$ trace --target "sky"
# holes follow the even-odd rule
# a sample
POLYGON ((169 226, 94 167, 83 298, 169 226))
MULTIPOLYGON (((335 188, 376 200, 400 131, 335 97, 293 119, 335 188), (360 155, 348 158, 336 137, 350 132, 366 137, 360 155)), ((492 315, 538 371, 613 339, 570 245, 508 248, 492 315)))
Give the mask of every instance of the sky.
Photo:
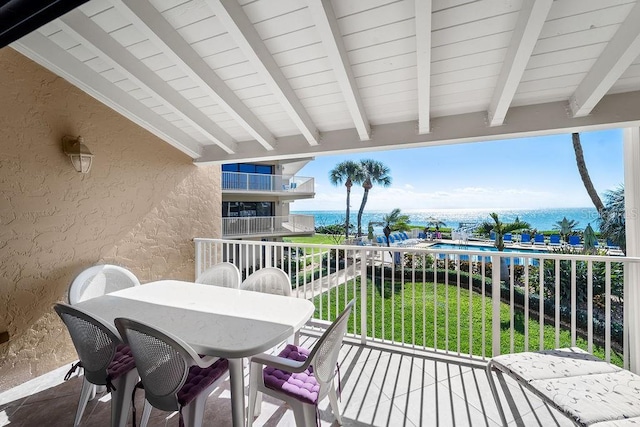
MULTIPOLYGON (((368 158, 380 161, 390 168, 391 185, 386 188, 374 185, 369 194, 366 211, 389 211, 396 207, 405 212, 427 209, 516 209, 593 207, 577 169, 571 134, 405 149, 316 157, 295 175, 315 178, 315 199, 297 200, 291 207, 292 211, 331 210, 345 210, 346 192, 344 185, 335 188, 329 181, 329 171, 344 160, 357 161, 368 158)), ((580 133, 585 160, 592 182, 600 195, 623 184, 623 137, 621 129, 580 133)), ((350 206, 355 209, 359 207, 363 191, 360 186, 353 186, 350 206)))

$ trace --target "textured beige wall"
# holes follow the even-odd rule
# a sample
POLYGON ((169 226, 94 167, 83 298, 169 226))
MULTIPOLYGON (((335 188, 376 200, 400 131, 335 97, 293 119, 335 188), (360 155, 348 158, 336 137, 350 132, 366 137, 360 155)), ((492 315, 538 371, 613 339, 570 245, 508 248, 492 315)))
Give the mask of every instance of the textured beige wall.
POLYGON ((161 278, 194 279, 194 237, 220 237, 220 167, 196 167, 188 157, 55 75, 9 48, 2 48, 0 55, 0 332, 9 331, 11 341, 0 345, 0 391, 67 363, 76 357, 65 329, 52 310, 52 303, 65 299, 68 284, 84 267, 99 263, 113 263, 127 267, 137 275, 142 283, 161 278), (83 135, 86 144, 95 156, 91 172, 86 175, 77 173, 61 150, 61 137, 67 135, 83 135))

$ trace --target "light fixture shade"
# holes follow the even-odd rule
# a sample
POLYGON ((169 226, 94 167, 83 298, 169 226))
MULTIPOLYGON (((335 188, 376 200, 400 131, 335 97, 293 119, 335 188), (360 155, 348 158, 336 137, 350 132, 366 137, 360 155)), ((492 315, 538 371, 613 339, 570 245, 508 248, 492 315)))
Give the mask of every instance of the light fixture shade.
POLYGON ((93 157, 93 155, 87 147, 83 144, 83 140, 80 136, 76 139, 66 135, 62 140, 64 153, 68 155, 76 171, 80 173, 88 173, 91 168, 93 157))

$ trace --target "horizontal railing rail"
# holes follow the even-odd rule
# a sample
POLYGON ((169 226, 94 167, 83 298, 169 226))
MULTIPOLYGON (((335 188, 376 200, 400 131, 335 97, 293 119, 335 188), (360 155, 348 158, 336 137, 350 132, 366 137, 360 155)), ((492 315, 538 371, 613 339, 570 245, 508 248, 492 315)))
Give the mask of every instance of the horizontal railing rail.
POLYGON ((288 175, 275 175, 235 172, 230 172, 224 171, 222 174, 222 191, 229 191, 266 192, 273 192, 314 193, 314 178, 288 175))
POLYGON ((292 214, 285 216, 243 217, 228 217, 222 218, 222 231, 224 237, 233 236, 270 235, 276 235, 302 233, 312 233, 315 228, 315 220, 313 215, 308 215, 292 214))
POLYGON ((316 305, 315 319, 332 321, 348 301, 355 297, 358 301, 350 334, 365 343, 369 340, 461 356, 487 358, 497 354, 572 346, 578 346, 620 366, 629 366, 627 309, 625 298, 628 285, 624 280, 626 268, 640 263, 640 258, 544 252, 491 252, 476 250, 447 250, 431 249, 418 245, 410 247, 355 246, 236 241, 212 239, 196 239, 196 276, 211 265, 224 260, 234 262, 245 276, 264 266, 278 266, 290 274, 293 296, 309 299, 316 305))

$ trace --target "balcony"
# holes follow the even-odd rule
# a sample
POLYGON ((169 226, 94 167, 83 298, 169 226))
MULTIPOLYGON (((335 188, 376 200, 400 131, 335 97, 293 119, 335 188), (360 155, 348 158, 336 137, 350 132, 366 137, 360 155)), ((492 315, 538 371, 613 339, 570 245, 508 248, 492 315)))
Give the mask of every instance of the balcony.
POLYGON ((312 197, 314 193, 314 178, 285 175, 270 175, 249 173, 233 172, 225 172, 222 172, 222 193, 258 194, 276 194, 285 197, 299 198, 308 197, 312 197))
POLYGON ((227 238, 255 237, 270 236, 301 235, 312 234, 315 230, 315 220, 313 215, 291 215, 282 216, 248 217, 228 217, 222 218, 222 226, 223 236, 227 238))
MULTIPOLYGON (((570 345, 582 347, 627 368, 632 343, 621 337, 636 338, 637 330, 627 320, 626 296, 629 288, 623 280, 628 269, 638 267, 639 258, 520 251, 501 254, 467 250, 434 250, 417 245, 400 247, 342 246, 199 239, 195 239, 196 276, 209 266, 224 259, 232 260, 244 271, 276 264, 290 273, 294 296, 313 300, 317 309, 313 320, 303 331, 302 344, 311 347, 329 320, 333 319, 348 299, 357 298, 352 322, 340 354, 342 397, 340 405, 346 425, 452 426, 456 425, 497 426, 501 423, 484 371, 487 359, 495 354, 570 345), (498 265, 508 268, 505 275, 498 265), (486 308, 473 311, 478 304, 486 308)), ((0 425, 64 425, 72 422, 81 382, 77 376, 64 383, 66 366, 0 394, 0 425)), ((570 421, 506 376, 499 386, 510 426, 573 425, 570 421)), ((230 398, 228 382, 208 400, 205 425, 230 425, 230 398)), ((265 398, 256 426, 294 425, 292 411, 275 399, 265 398)), ((87 425, 107 425, 109 417, 109 399, 101 397, 90 402, 82 422, 87 425)), ((322 426, 335 424, 326 399, 319 408, 322 426)), ((166 425, 167 414, 153 410, 150 426, 166 425)), ((138 393, 137 407, 142 408, 142 393, 138 393)), ((175 414, 169 423, 176 423, 175 414)))

